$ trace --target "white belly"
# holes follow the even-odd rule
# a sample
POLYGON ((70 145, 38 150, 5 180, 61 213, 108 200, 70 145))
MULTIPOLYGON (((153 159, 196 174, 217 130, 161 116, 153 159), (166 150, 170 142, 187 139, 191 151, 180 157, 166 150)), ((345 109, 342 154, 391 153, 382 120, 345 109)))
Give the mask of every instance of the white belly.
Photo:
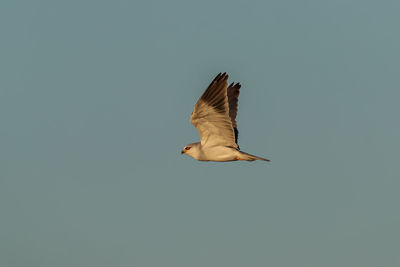
POLYGON ((236 149, 223 146, 215 146, 211 147, 202 147, 202 152, 200 158, 197 160, 206 161, 232 161, 237 160, 237 157, 239 153, 236 149))

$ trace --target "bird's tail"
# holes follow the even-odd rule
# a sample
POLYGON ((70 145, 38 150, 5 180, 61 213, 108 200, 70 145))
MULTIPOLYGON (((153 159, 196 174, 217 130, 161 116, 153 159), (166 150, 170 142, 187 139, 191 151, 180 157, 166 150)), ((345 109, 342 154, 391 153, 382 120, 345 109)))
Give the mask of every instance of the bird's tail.
POLYGON ((271 160, 264 158, 263 158, 253 155, 240 151, 240 158, 241 160, 252 161, 257 160, 261 160, 269 162, 271 160))

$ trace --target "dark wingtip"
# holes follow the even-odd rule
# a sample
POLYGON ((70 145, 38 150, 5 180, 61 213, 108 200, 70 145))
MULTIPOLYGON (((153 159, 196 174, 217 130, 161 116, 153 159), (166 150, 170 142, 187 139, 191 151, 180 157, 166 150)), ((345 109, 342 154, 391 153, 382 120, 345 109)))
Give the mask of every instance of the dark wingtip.
POLYGON ((238 135, 239 133, 237 127, 234 127, 235 142, 238 146, 239 148, 238 141, 238 135))
POLYGON ((218 73, 215 77, 212 82, 214 82, 218 80, 220 78, 221 74, 222 73, 218 73))

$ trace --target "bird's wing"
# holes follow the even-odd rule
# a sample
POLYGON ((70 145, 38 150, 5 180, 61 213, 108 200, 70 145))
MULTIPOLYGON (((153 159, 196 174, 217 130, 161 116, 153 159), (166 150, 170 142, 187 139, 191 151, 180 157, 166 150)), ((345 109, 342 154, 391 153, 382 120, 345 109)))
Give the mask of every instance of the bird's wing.
POLYGON ((235 142, 238 146, 238 134, 236 118, 237 114, 238 106, 238 98, 240 93, 240 89, 241 87, 240 83, 236 83, 236 84, 233 83, 228 86, 227 91, 228 100, 229 106, 229 116, 231 120, 233 129, 234 129, 235 138, 235 142))
POLYGON ((235 142, 235 137, 232 122, 229 116, 229 107, 227 93, 228 83, 227 85, 228 75, 225 73, 219 73, 214 79, 197 102, 194 108, 190 121, 197 129, 200 135, 202 145, 207 146, 222 145, 237 148, 237 144, 235 142))

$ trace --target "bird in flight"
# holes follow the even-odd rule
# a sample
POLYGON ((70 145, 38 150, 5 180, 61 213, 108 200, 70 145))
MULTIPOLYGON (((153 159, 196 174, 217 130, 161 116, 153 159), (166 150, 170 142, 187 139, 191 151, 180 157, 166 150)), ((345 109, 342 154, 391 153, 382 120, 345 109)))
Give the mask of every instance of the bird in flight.
POLYGON ((196 127, 200 135, 201 142, 189 144, 182 149, 181 154, 186 154, 199 161, 215 161, 219 162, 243 160, 250 161, 258 160, 271 161, 270 160, 246 153, 240 150, 238 144, 238 133, 236 119, 239 93, 241 87, 240 83, 233 83, 228 86, 228 75, 219 73, 214 79, 197 102, 192 113, 190 120, 192 124, 196 127))

